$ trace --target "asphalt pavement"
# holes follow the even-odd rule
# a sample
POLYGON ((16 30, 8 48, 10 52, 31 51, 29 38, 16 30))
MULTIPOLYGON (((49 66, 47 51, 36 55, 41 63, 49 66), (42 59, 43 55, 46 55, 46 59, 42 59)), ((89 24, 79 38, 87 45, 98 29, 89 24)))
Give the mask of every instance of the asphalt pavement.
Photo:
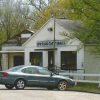
POLYGON ((23 90, 18 90, 12 89, 14 90, 8 90, 2 85, 0 85, 0 100, 100 100, 100 94, 87 93, 83 92, 67 91, 50 90, 49 90, 42 88, 26 88, 23 90))

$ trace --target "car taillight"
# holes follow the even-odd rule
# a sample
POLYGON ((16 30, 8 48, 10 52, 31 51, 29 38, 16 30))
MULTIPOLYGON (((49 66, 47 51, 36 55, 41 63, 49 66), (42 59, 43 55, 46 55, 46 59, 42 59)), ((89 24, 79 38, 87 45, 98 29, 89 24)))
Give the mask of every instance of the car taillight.
POLYGON ((7 72, 3 72, 2 74, 4 77, 8 76, 8 73, 7 72))

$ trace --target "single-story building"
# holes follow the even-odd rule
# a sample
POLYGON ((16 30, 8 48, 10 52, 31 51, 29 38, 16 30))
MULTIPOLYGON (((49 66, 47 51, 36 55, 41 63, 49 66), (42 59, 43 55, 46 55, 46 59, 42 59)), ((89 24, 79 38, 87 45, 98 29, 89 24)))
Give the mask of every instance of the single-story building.
POLYGON ((78 30, 80 26, 80 22, 78 21, 69 20, 65 19, 57 19, 51 18, 36 32, 35 33, 27 30, 25 30, 6 42, 2 45, 2 51, 0 51, 0 52, 2 55, 2 69, 5 70, 11 67, 19 65, 24 65, 22 64, 29 65, 35 65, 47 67, 51 70, 55 67, 63 70, 74 71, 78 73, 99 73, 100 75, 100 56, 98 55, 93 55, 89 52, 89 48, 93 47, 94 45, 91 44, 85 45, 78 39, 74 37, 69 39, 70 38, 64 35, 65 34, 69 34, 74 32, 78 30))

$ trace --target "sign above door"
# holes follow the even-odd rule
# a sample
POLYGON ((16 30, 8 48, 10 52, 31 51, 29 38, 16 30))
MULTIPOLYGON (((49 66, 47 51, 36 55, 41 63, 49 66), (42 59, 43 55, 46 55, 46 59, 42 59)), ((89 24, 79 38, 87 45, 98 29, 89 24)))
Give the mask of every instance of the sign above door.
POLYGON ((53 47, 54 45, 55 42, 55 46, 65 46, 66 44, 65 40, 54 40, 56 41, 52 40, 47 40, 45 41, 38 41, 37 43, 37 47, 53 47))

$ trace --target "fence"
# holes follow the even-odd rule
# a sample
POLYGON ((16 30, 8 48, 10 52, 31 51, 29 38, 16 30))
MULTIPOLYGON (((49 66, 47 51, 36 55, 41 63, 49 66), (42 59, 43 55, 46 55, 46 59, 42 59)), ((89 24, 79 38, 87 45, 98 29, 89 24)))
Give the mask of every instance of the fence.
POLYGON ((73 78, 73 79, 77 85, 77 82, 83 82, 86 83, 84 82, 91 83, 98 83, 98 87, 100 87, 100 74, 92 74, 78 73, 69 73, 65 71, 61 71, 60 73, 59 71, 59 74, 64 76, 68 76, 72 78, 73 78))
POLYGON ((86 74, 84 69, 77 69, 73 70, 75 69, 71 70, 70 69, 68 70, 61 70, 60 67, 56 66, 55 65, 55 69, 52 70, 53 72, 60 75, 67 76, 73 79, 77 85, 77 82, 82 82, 86 83, 84 82, 91 83, 98 83, 98 87, 100 87, 100 74, 86 74))

